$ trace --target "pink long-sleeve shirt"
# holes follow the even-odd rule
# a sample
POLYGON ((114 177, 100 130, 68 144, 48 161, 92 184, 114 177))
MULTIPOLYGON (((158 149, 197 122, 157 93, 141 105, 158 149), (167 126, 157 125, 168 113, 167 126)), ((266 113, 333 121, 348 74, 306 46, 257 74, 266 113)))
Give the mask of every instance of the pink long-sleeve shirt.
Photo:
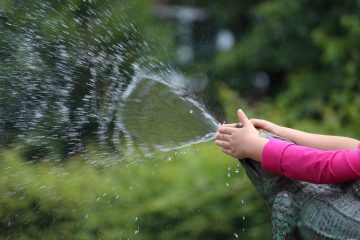
POLYGON ((330 150, 326 151, 298 145, 276 139, 271 139, 264 147, 262 154, 262 166, 265 170, 293 179, 315 183, 324 184, 338 183, 353 180, 360 180, 360 147, 356 150, 330 150))

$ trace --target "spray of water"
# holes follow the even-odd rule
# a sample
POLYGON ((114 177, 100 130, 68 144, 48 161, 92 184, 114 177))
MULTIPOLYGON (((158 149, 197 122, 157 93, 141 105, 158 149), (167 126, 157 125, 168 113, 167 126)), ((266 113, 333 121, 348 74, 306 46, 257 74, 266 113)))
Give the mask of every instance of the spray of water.
POLYGON ((186 84, 177 84, 176 74, 168 74, 164 76, 140 73, 137 73, 132 82, 122 96, 122 101, 119 113, 120 125, 126 134, 131 143, 136 143, 145 153, 150 153, 154 150, 168 151, 201 142, 207 141, 214 138, 214 133, 218 126, 218 122, 209 114, 204 109, 200 104, 187 95, 186 84))
POLYGON ((29 152, 33 158, 38 152, 42 155, 55 150, 67 155, 85 151, 87 144, 95 142, 99 147, 122 154, 126 150, 140 150, 147 154, 160 150, 165 151, 212 139, 217 126, 216 120, 209 115, 200 104, 191 98, 187 89, 188 81, 178 78, 179 74, 170 67, 148 56, 149 46, 132 24, 120 24, 125 20, 120 14, 112 11, 105 1, 70 2, 63 6, 52 2, 39 1, 33 8, 26 9, 26 4, 20 6, 25 9, 14 9, 6 13, 1 13, 0 34, 0 145, 10 145, 19 141, 37 150, 29 152))

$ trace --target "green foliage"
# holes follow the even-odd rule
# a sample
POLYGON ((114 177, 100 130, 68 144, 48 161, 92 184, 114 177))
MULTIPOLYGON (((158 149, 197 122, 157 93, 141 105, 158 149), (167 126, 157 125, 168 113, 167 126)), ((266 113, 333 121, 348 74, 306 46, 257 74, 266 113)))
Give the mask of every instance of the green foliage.
POLYGON ((204 144, 175 152, 155 156, 137 165, 130 164, 125 159, 118 163, 115 158, 109 162, 101 162, 100 155, 95 149, 87 155, 78 156, 65 164, 43 162, 30 164, 23 161, 18 150, 4 151, 1 155, 0 209, 1 231, 0 238, 19 239, 122 239, 234 239, 235 235, 245 239, 270 239, 270 227, 269 212, 262 199, 255 194, 254 189, 244 175, 243 169, 239 167, 235 161, 225 156, 211 144, 204 144))
POLYGON ((359 7, 355 1, 349 1, 343 5, 339 6, 338 2, 334 1, 311 3, 307 1, 266 1, 255 7, 255 14, 261 19, 243 39, 239 41, 238 46, 245 46, 241 43, 249 39, 260 38, 265 39, 263 43, 258 44, 250 49, 258 49, 263 57, 256 55, 251 56, 245 54, 245 59, 254 59, 255 69, 264 70, 270 74, 280 68, 283 73, 282 79, 270 79, 275 86, 277 81, 282 81, 285 87, 279 89, 278 101, 273 102, 275 109, 281 107, 284 121, 292 125, 301 119, 316 120, 342 128, 354 128, 360 119, 354 110, 359 108, 356 95, 359 87, 359 74, 358 70, 359 56, 359 48, 357 43, 360 39, 356 27, 359 23, 358 13, 359 7), (262 36, 258 34, 267 34, 262 36))
MULTIPOLYGON (((207 93, 219 99, 223 88, 220 83, 224 83, 244 98, 250 100, 250 104, 266 117, 275 119, 292 126, 301 120, 319 121, 325 124, 334 124, 341 128, 355 128, 356 134, 360 134, 358 130, 354 127, 360 120, 357 114, 359 107, 356 95, 359 90, 359 41, 360 35, 359 31, 360 19, 358 14, 360 6, 357 0, 347 1, 341 4, 337 1, 319 1, 315 2, 307 0, 293 1, 284 0, 276 1, 238 1, 228 0, 220 4, 216 1, 198 1, 196 5, 210 9, 219 24, 217 27, 229 28, 235 35, 237 39, 235 46, 231 50, 217 54, 213 60, 208 63, 207 67, 203 67, 208 73, 212 82, 207 93), (265 73, 270 81, 270 87, 266 93, 256 87, 256 73, 265 73), (267 104, 272 106, 270 112, 267 104)), ((219 112, 219 102, 213 99, 209 102, 209 97, 205 97, 206 102, 219 112)), ((192 1, 173 1, 180 3, 192 3, 192 1)), ((220 101, 224 108, 225 103, 220 101)))

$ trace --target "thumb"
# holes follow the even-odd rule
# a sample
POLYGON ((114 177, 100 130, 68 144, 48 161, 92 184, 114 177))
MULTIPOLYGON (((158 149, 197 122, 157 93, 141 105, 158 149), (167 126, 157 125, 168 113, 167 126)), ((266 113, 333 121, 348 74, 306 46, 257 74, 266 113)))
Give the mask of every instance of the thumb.
POLYGON ((239 120, 242 124, 245 127, 249 125, 250 124, 251 126, 251 123, 245 114, 240 108, 237 112, 237 117, 238 115, 239 120))

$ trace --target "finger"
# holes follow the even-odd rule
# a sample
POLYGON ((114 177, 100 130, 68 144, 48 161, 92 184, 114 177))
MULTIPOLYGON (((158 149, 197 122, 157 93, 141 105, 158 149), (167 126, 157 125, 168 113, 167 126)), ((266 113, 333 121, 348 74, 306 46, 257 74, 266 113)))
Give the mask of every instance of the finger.
POLYGON ((244 113, 240 108, 237 112, 238 117, 240 122, 242 123, 245 128, 247 126, 252 123, 248 120, 248 119, 245 113, 244 113))
POLYGON ((265 128, 267 126, 268 122, 266 120, 260 119, 251 119, 250 121, 255 127, 260 128, 265 128))
POLYGON ((223 124, 220 126, 225 127, 236 127, 237 123, 234 123, 230 124, 223 124))
POLYGON ((219 133, 216 135, 216 139, 219 140, 225 141, 229 142, 230 140, 230 135, 228 134, 223 134, 219 133))
POLYGON ((232 148, 230 148, 222 147, 221 149, 225 151, 233 152, 231 151, 233 151, 232 148))
POLYGON ((224 148, 229 148, 230 147, 230 143, 226 141, 218 140, 217 141, 216 139, 215 144, 224 148))
POLYGON ((235 128, 231 127, 221 127, 218 132, 222 134, 227 134, 231 135, 233 132, 235 128))
POLYGON ((259 129, 263 129, 274 133, 276 124, 275 126, 273 123, 272 123, 266 120, 258 119, 252 119, 254 120, 250 120, 254 126, 255 127, 259 129))
POLYGON ((227 154, 231 156, 234 156, 234 151, 232 149, 228 148, 222 148, 222 151, 227 154))

